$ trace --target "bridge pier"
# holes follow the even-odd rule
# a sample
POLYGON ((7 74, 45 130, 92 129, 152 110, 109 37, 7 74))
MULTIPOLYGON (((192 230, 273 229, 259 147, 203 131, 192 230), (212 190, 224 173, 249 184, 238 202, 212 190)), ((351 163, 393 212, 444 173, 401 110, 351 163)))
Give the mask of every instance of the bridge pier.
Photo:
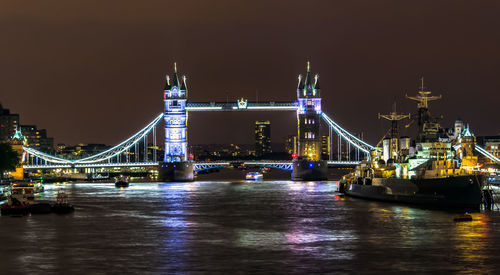
POLYGON ((328 164, 326 160, 313 161, 305 160, 294 160, 293 163, 292 176, 292 180, 297 181, 309 181, 328 180, 328 164))
POLYGON ((176 62, 174 64, 174 74, 173 72, 172 82, 167 74, 166 84, 164 90, 164 97, 165 109, 164 113, 165 127, 165 150, 164 161, 159 163, 159 180, 168 182, 189 181, 194 181, 193 163, 188 161, 187 152, 187 117, 186 106, 188 90, 187 92, 186 78, 182 76, 182 82, 178 79, 176 62))
POLYGON ((185 182, 194 181, 194 177, 193 162, 160 162, 158 170, 158 180, 164 182, 185 182))

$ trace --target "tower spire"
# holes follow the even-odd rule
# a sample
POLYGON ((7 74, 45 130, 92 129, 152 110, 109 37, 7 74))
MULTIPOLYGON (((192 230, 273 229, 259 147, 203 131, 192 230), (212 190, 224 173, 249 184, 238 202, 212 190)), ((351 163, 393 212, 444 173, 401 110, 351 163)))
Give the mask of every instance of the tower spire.
POLYGON ((305 87, 303 88, 306 90, 311 90, 313 89, 311 81, 310 68, 310 63, 311 62, 307 61, 307 70, 304 82, 305 87))
POLYGON ((187 88, 186 79, 187 79, 185 75, 183 75, 182 78, 182 83, 180 89, 181 90, 185 90, 187 93, 187 88))
POLYGON ((174 73, 172 81, 172 85, 171 85, 172 87, 175 86, 179 88, 179 81, 177 73, 177 66, 175 61, 174 63, 174 73))
POLYGON ((166 82, 164 90, 170 90, 171 88, 169 75, 166 75, 166 82))
POLYGON ((315 90, 319 90, 320 88, 319 80, 319 76, 317 73, 314 78, 315 78, 314 88, 315 90))

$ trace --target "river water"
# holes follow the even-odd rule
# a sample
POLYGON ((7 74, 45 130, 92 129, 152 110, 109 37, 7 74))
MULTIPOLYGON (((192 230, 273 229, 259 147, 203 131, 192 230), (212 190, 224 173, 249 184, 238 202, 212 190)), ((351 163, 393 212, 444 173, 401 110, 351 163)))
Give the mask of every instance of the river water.
POLYGON ((50 273, 73 274, 134 273, 149 274, 192 273, 378 273, 387 271, 421 273, 436 272, 493 273, 500 268, 500 251, 499 212, 474 213, 472 222, 453 222, 454 213, 351 198, 339 196, 336 182, 313 182, 303 183, 287 181, 239 182, 209 181, 185 183, 132 183, 129 188, 119 189, 112 184, 47 184, 43 199, 54 200, 57 191, 64 190, 77 209, 73 214, 63 215, 50 214, 21 217, 0 216, 0 274, 45 274, 50 273))

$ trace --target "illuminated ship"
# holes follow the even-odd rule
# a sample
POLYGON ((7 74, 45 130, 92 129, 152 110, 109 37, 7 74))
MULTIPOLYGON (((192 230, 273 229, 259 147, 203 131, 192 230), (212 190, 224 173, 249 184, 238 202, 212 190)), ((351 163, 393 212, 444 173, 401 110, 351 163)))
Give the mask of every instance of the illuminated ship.
POLYGON ((391 121, 392 125, 390 130, 382 142, 382 149, 371 153, 371 157, 357 166, 354 172, 344 177, 340 183, 339 190, 347 195, 367 199, 414 204, 426 206, 467 209, 479 209, 483 201, 483 188, 486 182, 486 177, 478 172, 477 158, 474 154, 475 138, 470 132, 468 128, 458 129, 459 133, 454 136, 447 136, 435 118, 430 115, 427 102, 438 99, 442 96, 431 96, 429 91, 425 91, 422 78, 422 84, 417 96, 407 98, 418 101, 418 133, 415 141, 411 141, 408 137, 399 137, 397 123, 400 120, 411 116, 398 114, 395 109, 388 115, 378 115, 391 121))
POLYGON ((258 181, 263 179, 263 174, 258 172, 250 172, 246 174, 246 180, 251 180, 258 181))

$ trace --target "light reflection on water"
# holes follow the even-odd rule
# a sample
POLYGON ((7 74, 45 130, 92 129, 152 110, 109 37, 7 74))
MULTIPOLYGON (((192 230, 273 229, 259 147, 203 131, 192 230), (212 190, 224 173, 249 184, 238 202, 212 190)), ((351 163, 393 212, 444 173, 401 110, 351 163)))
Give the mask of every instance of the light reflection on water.
POLYGON ((333 182, 306 182, 276 181, 252 182, 234 182, 146 183, 132 183, 129 188, 118 189, 112 184, 61 184, 47 185, 43 199, 54 200, 58 190, 64 190, 76 208, 75 214, 60 216, 51 214, 17 218, 0 216, 0 256, 2 274, 11 271, 23 273, 110 273, 233 272, 287 273, 326 272, 380 272, 384 271, 425 273, 434 272, 490 273, 497 269, 499 250, 495 244, 500 242, 500 234, 496 226, 500 220, 499 212, 475 213, 473 223, 453 223, 453 213, 348 198, 336 193, 337 184, 333 182))

